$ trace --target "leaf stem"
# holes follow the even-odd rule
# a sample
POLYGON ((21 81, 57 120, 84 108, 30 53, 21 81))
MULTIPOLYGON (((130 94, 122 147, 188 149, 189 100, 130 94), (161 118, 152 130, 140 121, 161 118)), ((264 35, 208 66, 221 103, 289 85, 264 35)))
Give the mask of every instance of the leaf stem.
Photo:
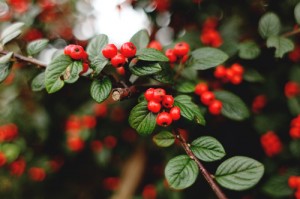
POLYGON ((179 67, 175 75, 174 80, 177 80, 180 76, 182 72, 185 67, 185 65, 181 62, 180 61, 179 67))
POLYGON ((285 33, 281 36, 286 37, 292 36, 296 34, 300 33, 300 28, 299 28, 297 29, 296 29, 292 31, 285 33))
POLYGON ((189 145, 186 141, 182 136, 178 130, 179 129, 175 129, 176 138, 179 140, 182 146, 189 157, 195 161, 201 172, 201 173, 204 177, 214 192, 218 198, 219 199, 227 199, 226 195, 225 195, 221 189, 214 180, 212 176, 212 174, 210 174, 199 160, 194 154, 191 150, 189 145))

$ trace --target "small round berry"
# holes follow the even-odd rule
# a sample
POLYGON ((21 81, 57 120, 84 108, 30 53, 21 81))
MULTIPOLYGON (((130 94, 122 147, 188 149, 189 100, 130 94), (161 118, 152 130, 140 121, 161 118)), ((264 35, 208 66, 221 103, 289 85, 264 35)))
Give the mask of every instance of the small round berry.
POLYGON ((87 72, 89 68, 89 64, 87 63, 82 63, 83 70, 82 68, 82 71, 78 74, 81 75, 87 72))
POLYGON ((161 109, 161 104, 159 102, 153 101, 149 101, 147 105, 148 110, 154 113, 158 113, 161 109))
POLYGON ((180 114, 180 108, 175 106, 176 107, 171 108, 169 112, 173 120, 179 120, 181 115, 180 114))
POLYGON ((71 137, 67 139, 67 144, 68 148, 72 151, 77 152, 81 151, 84 147, 84 141, 79 137, 71 137))
POLYGON ((156 122, 159 126, 169 126, 172 122, 172 118, 170 114, 166 112, 161 112, 163 113, 160 113, 157 115, 156 122))
POLYGON ((162 104, 165 108, 172 108, 174 103, 174 99, 172 95, 166 95, 163 97, 162 104))
POLYGON ((300 186, 300 177, 298 176, 290 176, 288 180, 288 184, 290 188, 294 189, 300 186))
POLYGON ((75 45, 71 47, 70 48, 70 52, 69 56, 73 59, 75 60, 79 60, 84 58, 86 57, 86 53, 83 48, 83 47, 79 45, 75 45))
POLYGON ((158 88, 154 90, 153 95, 153 100, 159 102, 161 102, 166 94, 166 91, 165 90, 161 88, 158 88))
POLYGON ((109 45, 105 45, 107 46, 103 48, 102 53, 105 58, 110 59, 117 55, 117 51, 118 51, 116 46, 113 44, 107 44, 109 45))
POLYGON ((148 101, 153 100, 153 97, 155 89, 153 88, 149 88, 149 90, 148 88, 144 94, 145 99, 148 101))
POLYGON ((234 75, 230 80, 231 83, 235 85, 237 85, 241 83, 242 81, 242 76, 240 75, 234 75))
POLYGON ((221 113, 222 107, 222 102, 218 100, 214 100, 209 106, 208 108, 210 113, 213 115, 219 115, 221 113))
POLYGON ((214 93, 210 91, 205 91, 207 92, 203 92, 200 98, 201 102, 205 105, 207 105, 207 106, 211 104, 215 99, 214 93))
POLYGON ((120 54, 115 55, 111 60, 111 62, 112 66, 113 66, 117 68, 118 67, 120 67, 124 65, 126 61, 126 57, 125 59, 124 55, 120 54))
POLYGON ((120 49, 121 54, 128 58, 136 56, 135 55, 137 50, 135 45, 131 42, 127 42, 123 44, 120 49))
POLYGON ((226 75, 226 68, 222 65, 218 65, 220 66, 217 66, 214 72, 214 76, 217 78, 224 78, 226 75))
POLYGON ((167 49, 165 53, 166 57, 168 57, 170 63, 175 63, 177 59, 177 58, 175 54, 173 49, 168 49, 168 51, 167 49))
POLYGON ((148 46, 148 48, 152 48, 157 50, 162 51, 162 45, 160 44, 161 43, 155 40, 154 40, 150 42, 148 46))
POLYGON ((119 75, 124 76, 126 72, 125 73, 125 69, 122 65, 121 67, 116 68, 116 71, 119 75))
POLYGON ((64 54, 66 55, 70 55, 72 50, 76 45, 72 44, 69 45, 64 48, 64 54))
POLYGON ((244 69, 240 64, 236 63, 232 65, 231 68, 235 75, 243 75, 244 71, 244 69))
POLYGON ((0 152, 0 167, 2 167, 7 161, 7 159, 4 153, 2 152, 0 152))
POLYGON ((35 167, 31 167, 28 171, 29 176, 31 180, 35 181, 40 182, 44 180, 46 176, 45 170, 43 168, 35 167))
POLYGON ((181 57, 188 54, 188 53, 190 49, 189 44, 188 44, 185 42, 181 42, 177 43, 174 47, 174 54, 179 57, 181 57))
POLYGON ((205 92, 208 91, 208 85, 205 83, 201 82, 197 84, 195 88, 195 91, 194 91, 196 95, 200 95, 198 96, 203 95, 201 94, 205 92))
POLYGON ((227 68, 226 71, 226 75, 225 76, 227 80, 230 80, 234 77, 234 73, 232 69, 231 68, 227 68))

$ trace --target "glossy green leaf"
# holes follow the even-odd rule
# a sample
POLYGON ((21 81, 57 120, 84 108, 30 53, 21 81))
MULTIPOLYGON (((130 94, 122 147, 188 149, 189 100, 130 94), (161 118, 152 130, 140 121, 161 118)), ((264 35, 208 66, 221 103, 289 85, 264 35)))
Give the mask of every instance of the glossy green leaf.
POLYGON ((179 190, 184 189, 192 185, 196 180, 198 176, 199 172, 197 165, 194 160, 192 160, 189 156, 185 155, 180 155, 170 160, 167 164, 165 168, 165 176, 168 183, 171 188, 179 190))
POLYGON ((300 3, 298 3, 295 7, 294 11, 294 15, 297 23, 300 24, 300 3))
POLYGON ((261 17, 259 21, 259 25, 258 29, 260 34, 263 38, 267 38, 271 36, 275 36, 279 34, 281 27, 280 19, 279 18, 275 13, 269 12, 268 12, 261 17))
POLYGON ((108 63, 110 61, 102 56, 100 56, 95 58, 91 61, 90 65, 90 69, 91 67, 94 71, 94 75, 97 75, 101 73, 101 72, 108 63))
POLYGON ((147 31, 148 30, 143 29, 134 34, 130 40, 136 47, 139 50, 147 47, 149 43, 150 40, 149 35, 147 31))
POLYGON ((264 82, 265 80, 263 76, 257 71, 254 69, 248 68, 250 69, 247 69, 244 73, 243 78, 245 81, 252 82, 264 82))
POLYGON ((169 60, 162 52, 152 48, 145 48, 137 51, 136 55, 139 60, 148 61, 164 62, 168 62, 169 60))
POLYGON ((94 80, 92 83, 90 90, 91 95, 93 99, 99 103, 103 102, 104 100, 108 98, 112 89, 112 84, 109 78, 107 77, 105 77, 101 80, 94 80))
POLYGON ((40 52, 44 49, 45 49, 49 42, 49 40, 47 39, 38 39, 40 40, 36 40, 31 42, 27 45, 27 51, 28 55, 34 55, 40 52))
POLYGON ((31 85, 31 89, 34 91, 40 91, 44 89, 45 89, 45 72, 43 72, 39 74, 32 80, 31 85))
POLYGON ((157 146, 162 147, 167 147, 172 145, 175 141, 175 136, 171 133, 167 131, 163 131, 157 134, 153 137, 153 140, 157 146))
POLYGON ((283 37, 272 36, 267 39, 267 47, 270 48, 272 47, 275 48, 275 57, 277 58, 281 58, 288 52, 292 51, 294 49, 294 45, 292 41, 290 39, 283 37))
POLYGON ((11 61, 10 60, 13 54, 14 53, 10 52, 9 53, 5 55, 0 58, 0 83, 4 81, 7 77, 9 74, 10 73, 13 62, 11 61))
POLYGON ((131 111, 129 117, 129 122, 130 126, 136 130, 139 134, 143 135, 147 135, 151 134, 154 130, 156 126, 156 115, 148 110, 146 101, 142 101, 142 102, 136 105, 131 111))
POLYGON ((221 64, 225 62, 229 57, 227 54, 220 50, 215 48, 208 47, 205 47, 197 49, 196 50, 192 52, 192 63, 191 67, 197 70, 205 70, 216 66, 221 64))
POLYGON ((215 176, 216 181, 222 186, 229 189, 239 191, 248 189, 252 187, 259 182, 259 181, 263 175, 264 171, 264 166, 259 162, 253 159, 246 157, 240 156, 237 156, 230 158, 223 162, 217 169, 215 176))
POLYGON ((196 85, 195 83, 187 81, 181 81, 183 82, 179 82, 176 86, 176 90, 179 92, 184 93, 193 93, 195 89, 195 85, 196 85))
POLYGON ((139 76, 143 76, 155 74, 161 71, 162 69, 159 63, 152 63, 146 62, 140 63, 138 62, 137 64, 131 67, 129 67, 130 71, 135 75, 139 76))
POLYGON ((21 34, 21 30, 20 30, 24 25, 24 23, 22 22, 18 22, 14 23, 4 29, 1 34, 0 37, 2 45, 4 45, 13 39, 21 34))
POLYGON ((191 143, 191 147, 190 147, 192 151, 196 156, 198 158, 206 162, 210 162, 218 160, 222 158, 226 155, 225 151, 222 145, 219 141, 212 137, 208 136, 203 136, 198 138, 191 143))
POLYGON ((79 74, 82 70, 83 69, 82 62, 80 61, 75 61, 69 66, 68 66, 64 74, 64 81, 67 83, 72 83, 76 82, 79 78, 79 74))
POLYGON ((246 41, 244 42, 239 44, 239 56, 240 58, 249 60, 254 59, 259 56, 259 55, 261 51, 259 47, 255 42, 251 41, 246 41))
POLYGON ((102 53, 102 49, 108 44, 108 37, 106 35, 102 34, 95 36, 89 43, 86 49, 86 53, 87 52, 89 56, 89 60, 92 61, 98 57, 103 57, 102 53))
POLYGON ((167 84, 173 84, 174 82, 173 76, 174 72, 175 71, 171 70, 169 66, 161 65, 162 69, 161 71, 153 75, 152 77, 156 80, 162 83, 167 84))

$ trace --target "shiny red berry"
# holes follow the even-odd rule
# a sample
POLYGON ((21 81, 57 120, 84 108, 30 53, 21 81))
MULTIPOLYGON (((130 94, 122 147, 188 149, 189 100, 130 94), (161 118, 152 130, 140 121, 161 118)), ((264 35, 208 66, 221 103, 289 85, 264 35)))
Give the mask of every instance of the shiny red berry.
POLYGON ((200 98, 200 99, 203 104, 208 106, 209 105, 215 100, 215 96, 213 92, 209 91, 205 91, 207 92, 203 92, 200 98))
POLYGON ((165 108, 172 108, 174 103, 174 99, 172 95, 166 95, 163 97, 162 104, 165 108))
POLYGON ((72 44, 69 45, 64 48, 64 54, 66 55, 70 55, 72 50, 76 45, 72 44))
POLYGON ((299 187, 300 185, 300 176, 290 176, 288 180, 288 184, 290 188, 294 189, 299 187))
POLYGON ((172 118, 170 114, 166 112, 161 112, 163 113, 160 113, 157 115, 156 122, 159 126, 169 126, 172 122, 172 118))
POLYGON ((173 49, 170 49, 166 50, 165 54, 168 58, 170 63, 175 63, 177 59, 176 55, 175 54, 173 49))
POLYGON ((82 71, 78 74, 81 75, 87 72, 89 68, 89 64, 87 63, 82 63, 82 71))
POLYGON ((148 110, 154 113, 158 113, 161 109, 161 104, 159 102, 153 101, 149 101, 147 105, 148 110))
POLYGON ((234 76, 234 73, 232 69, 231 68, 227 68, 226 71, 226 72, 225 76, 227 80, 231 80, 234 76))
POLYGON ((214 76, 217 78, 222 78, 226 76, 226 68, 222 65, 218 65, 220 66, 217 66, 214 72, 214 76))
POLYGON ((135 55, 137 50, 135 45, 131 42, 127 42, 123 44, 120 49, 121 54, 128 58, 136 56, 135 55))
POLYGON ((162 51, 162 45, 160 44, 161 43, 155 40, 154 40, 150 42, 148 46, 148 48, 152 48, 157 50, 162 51))
POLYGON ((179 57, 181 57, 188 54, 188 53, 190 49, 189 44, 188 44, 185 42, 181 42, 177 43, 174 47, 174 54, 179 57))
POLYGON ((232 65, 231 68, 234 74, 237 75, 243 75, 244 71, 244 69, 240 64, 236 63, 232 65))
POLYGON ((241 83, 242 81, 242 76, 240 75, 234 75, 230 80, 231 83, 235 85, 237 85, 241 83))
POLYGON ((70 47, 69 52, 71 54, 68 54, 72 59, 77 60, 84 59, 86 57, 86 53, 83 48, 82 46, 78 45, 74 45, 70 47))
POLYGON ((117 73, 122 76, 126 75, 125 74, 125 69, 122 65, 121 67, 116 68, 117 73))
POLYGON ((116 46, 113 44, 109 44, 107 45, 103 48, 102 53, 105 58, 110 59, 117 55, 117 51, 118 51, 116 46))
POLYGON ((222 102, 218 100, 214 100, 213 103, 212 101, 208 108, 210 113, 213 115, 219 115, 221 113, 222 107, 222 102))
POLYGON ((176 107, 171 108, 169 112, 169 114, 170 114, 172 119, 175 120, 179 120, 181 115, 179 114, 181 113, 180 108, 175 106, 176 107))
POLYGON ((161 102, 166 94, 166 91, 165 90, 161 88, 158 88, 154 90, 153 95, 153 100, 159 102, 161 102))
POLYGON ((195 88, 195 91, 194 91, 196 95, 200 95, 198 96, 203 95, 201 94, 205 92, 208 91, 208 85, 206 83, 202 82, 200 83, 198 83, 195 88))
POLYGON ((124 55, 120 54, 118 54, 114 56, 111 60, 111 62, 112 66, 116 67, 120 67, 124 65, 126 61, 126 57, 125 59, 124 55))
POLYGON ((145 99, 148 101, 153 100, 154 93, 155 89, 153 88, 149 88, 149 90, 148 88, 144 94, 145 99))

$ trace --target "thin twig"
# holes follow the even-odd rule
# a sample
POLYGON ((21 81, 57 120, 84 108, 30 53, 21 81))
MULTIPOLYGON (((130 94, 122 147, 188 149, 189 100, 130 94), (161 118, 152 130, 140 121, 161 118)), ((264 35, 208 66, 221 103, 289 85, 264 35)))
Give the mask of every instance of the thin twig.
POLYGON ((292 31, 285 33, 281 36, 286 37, 292 36, 296 34, 300 33, 300 28, 299 28, 297 29, 296 29, 292 31))
POLYGON ((174 80, 176 80, 180 77, 185 65, 184 65, 181 61, 178 69, 174 77, 174 80))
POLYGON ((213 178, 213 177, 206 169, 203 165, 190 149, 190 146, 182 136, 178 130, 178 129, 175 130, 176 136, 176 137, 180 142, 185 151, 190 158, 195 161, 201 172, 204 177, 216 195, 219 199, 227 199, 226 195, 225 195, 221 189, 216 183, 213 178))

